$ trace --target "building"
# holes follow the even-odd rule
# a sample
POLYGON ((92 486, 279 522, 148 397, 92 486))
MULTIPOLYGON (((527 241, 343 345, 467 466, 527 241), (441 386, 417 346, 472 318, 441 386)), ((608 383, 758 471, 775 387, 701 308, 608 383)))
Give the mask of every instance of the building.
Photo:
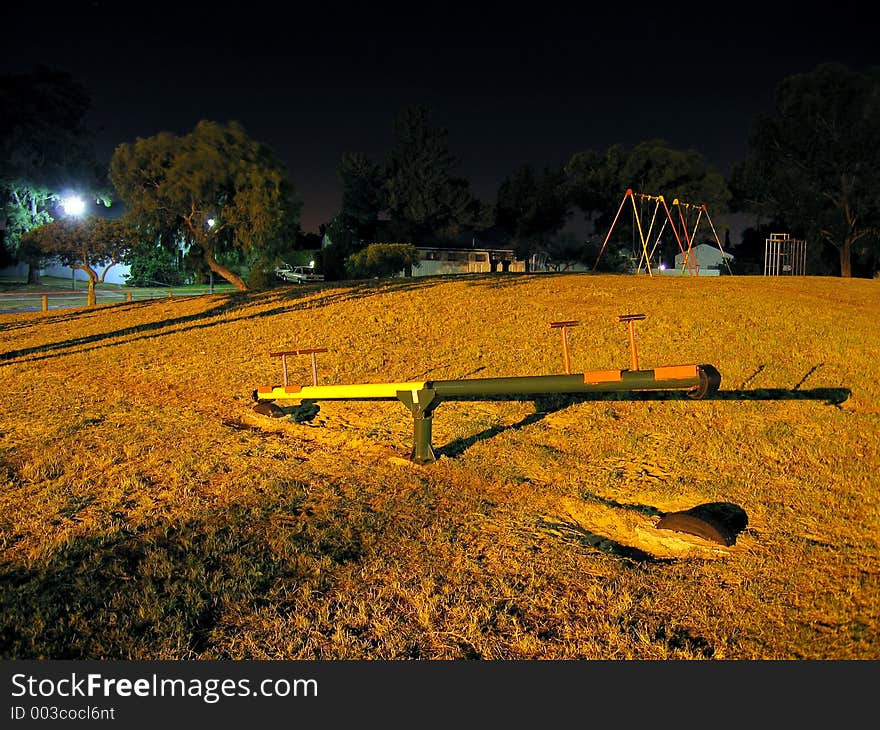
MULTIPOLYGON (((701 276, 716 276, 722 273, 730 273, 729 264, 734 258, 732 254, 724 252, 718 247, 705 243, 701 243, 691 248, 691 266, 696 266, 696 273, 701 276)), ((674 275, 687 275, 691 273, 685 262, 685 256, 682 252, 675 256, 675 268, 663 270, 663 274, 674 275)))
POLYGON ((466 248, 420 247, 416 246, 421 258, 419 265, 412 268, 412 276, 421 276, 453 274, 502 272, 525 272, 525 261, 516 258, 512 249, 492 248, 466 248))

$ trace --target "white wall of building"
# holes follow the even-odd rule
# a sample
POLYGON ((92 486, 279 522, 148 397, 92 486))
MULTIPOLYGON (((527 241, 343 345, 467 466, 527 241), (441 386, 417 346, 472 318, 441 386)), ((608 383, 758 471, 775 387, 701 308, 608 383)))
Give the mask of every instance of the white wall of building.
MULTIPOLYGON (((40 275, 59 278, 73 281, 75 271, 75 281, 88 281, 88 275, 82 270, 74 270, 69 267, 54 264, 40 269, 40 275)), ((122 264, 115 264, 107 273, 104 283, 110 283, 124 285, 126 278, 130 271, 130 266, 122 264)), ((27 276, 28 266, 24 263, 20 263, 15 266, 0 269, 0 277, 4 278, 23 279, 27 276)), ((102 272, 103 268, 97 269, 99 276, 102 272)))
MULTIPOLYGON (((68 279, 72 279, 75 271, 75 281, 87 281, 89 276, 82 270, 59 265, 52 265, 41 269, 41 275, 68 279)), ((130 270, 130 266, 123 264, 116 264, 110 268, 105 277, 104 282, 108 283, 124 285, 126 277, 130 270)), ((103 272, 103 267, 96 267, 96 270, 99 275, 103 272)))

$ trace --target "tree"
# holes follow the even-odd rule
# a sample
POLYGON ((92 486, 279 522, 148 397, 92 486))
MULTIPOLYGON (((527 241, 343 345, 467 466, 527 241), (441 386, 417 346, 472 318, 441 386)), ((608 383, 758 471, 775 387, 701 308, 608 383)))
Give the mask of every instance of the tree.
POLYGON ((380 214, 386 207, 384 190, 385 178, 382 168, 361 153, 349 153, 343 155, 338 171, 342 186, 342 204, 339 216, 341 223, 354 232, 355 236, 360 239, 370 239, 375 235, 380 214))
POLYGON ((738 208, 769 218, 776 216, 787 222, 792 232, 809 240, 823 241, 838 251, 840 276, 851 277, 853 253, 876 254, 880 229, 880 69, 872 69, 863 73, 855 72, 840 64, 832 63, 818 65, 812 72, 787 77, 777 86, 774 111, 757 117, 751 129, 748 158, 734 169, 732 181, 738 208))
POLYGON ((179 136, 166 132, 117 147, 111 162, 111 180, 127 206, 127 216, 142 229, 151 231, 168 246, 184 245, 192 255, 200 258, 208 268, 244 292, 248 287, 244 279, 222 263, 225 256, 266 261, 296 234, 301 209, 283 164, 275 158, 268 147, 251 139, 238 122, 223 124, 202 120, 189 135, 179 136))
POLYGON ((53 220, 57 202, 64 191, 76 191, 108 204, 109 196, 106 174, 95 160, 91 137, 84 120, 91 103, 86 89, 66 72, 41 66, 31 73, 0 76, 0 210, 2 217, 0 228, 4 235, 3 244, 10 259, 29 263, 28 283, 38 283, 39 262, 33 249, 20 247, 22 234, 53 220))
POLYGON ((132 246, 127 253, 123 262, 130 268, 126 280, 126 286, 152 286, 158 284, 169 286, 178 286, 185 283, 185 272, 182 267, 180 253, 154 243, 148 246, 144 245, 132 246))
POLYGON ((709 165, 701 154, 694 150, 677 150, 662 140, 649 140, 628 149, 621 145, 613 145, 602 155, 592 151, 575 153, 565 168, 569 201, 581 210, 587 220, 594 224, 597 233, 607 234, 626 189, 650 195, 662 195, 669 206, 676 198, 687 203, 704 204, 712 211, 713 219, 719 220, 728 213, 731 194, 723 175, 709 165))
POLYGON ((571 233, 563 233, 549 238, 541 245, 540 252, 544 255, 546 264, 549 268, 555 271, 564 271, 577 264, 588 264, 592 265, 595 260, 595 254, 591 255, 589 247, 575 235, 571 233))
POLYGON ((293 249, 298 251, 305 250, 317 250, 321 248, 322 242, 322 237, 318 233, 299 230, 296 232, 293 249))
POLYGON ((411 240, 437 235, 452 239, 467 227, 486 228, 491 224, 491 209, 473 197, 466 179, 456 176, 454 172, 460 162, 449 152, 447 130, 431 126, 429 110, 424 107, 410 107, 403 110, 394 122, 395 144, 389 155, 384 168, 384 202, 396 237, 411 240))
POLYGON ((705 204, 719 217, 728 213, 731 194, 724 176, 709 165, 702 154, 695 150, 679 150, 671 147, 663 140, 651 140, 637 145, 626 155, 619 158, 622 162, 618 174, 619 183, 627 182, 626 186, 636 191, 652 194, 662 194, 670 205, 675 198, 690 203, 705 204))
POLYGON ((580 210, 588 227, 590 233, 597 233, 600 228, 607 229, 611 221, 622 194, 629 185, 620 190, 620 170, 622 166, 622 158, 625 154, 623 147, 618 145, 608 149, 604 156, 598 152, 591 150, 575 153, 564 167, 566 197, 570 205, 580 210))
POLYGON ((106 274, 112 266, 122 262, 131 243, 131 230, 120 220, 111 220, 92 216, 84 220, 62 219, 51 222, 30 230, 22 236, 22 245, 48 258, 56 258, 60 264, 84 271, 88 277, 87 306, 94 306, 96 302, 95 285, 104 282, 106 274))
POLYGON ((341 280, 347 276, 345 263, 348 257, 362 248, 361 241, 351 227, 345 223, 344 217, 340 214, 334 217, 330 223, 322 226, 323 235, 328 239, 329 244, 321 247, 320 258, 320 268, 327 281, 341 280))
POLYGON ((532 164, 525 164, 503 181, 499 189, 496 207, 496 224, 511 236, 515 254, 526 261, 526 271, 530 268, 529 260, 535 251, 547 245, 553 236, 564 227, 568 213, 568 202, 564 185, 565 179, 562 171, 546 168, 538 173, 532 164))
POLYGON ((348 257, 345 262, 346 271, 351 278, 388 277, 417 265, 420 260, 420 255, 417 249, 411 244, 391 243, 374 243, 348 257))

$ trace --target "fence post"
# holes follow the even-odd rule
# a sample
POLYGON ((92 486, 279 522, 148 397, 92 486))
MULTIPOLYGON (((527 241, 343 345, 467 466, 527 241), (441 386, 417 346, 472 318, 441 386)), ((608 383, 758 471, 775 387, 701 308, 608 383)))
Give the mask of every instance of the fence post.
POLYGON ((125 297, 125 301, 127 302, 131 302, 132 300, 132 293, 130 292, 126 292, 125 297))
POLYGON ((41 296, 42 304, 42 311, 47 313, 48 309, 48 295, 44 294, 41 296))

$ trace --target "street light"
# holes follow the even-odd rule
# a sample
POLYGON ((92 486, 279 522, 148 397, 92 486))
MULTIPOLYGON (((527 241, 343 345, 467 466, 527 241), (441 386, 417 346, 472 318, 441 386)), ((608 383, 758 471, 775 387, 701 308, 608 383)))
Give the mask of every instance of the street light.
MULTIPOLYGON (((213 270, 209 270, 209 277, 210 293, 213 294, 214 292, 214 287, 213 270)), ((208 218, 206 222, 209 229, 215 226, 216 222, 214 218, 208 218)))
POLYGON ((61 199, 61 206, 65 214, 76 217, 82 215, 85 211, 85 203, 82 198, 76 195, 69 195, 61 199))

